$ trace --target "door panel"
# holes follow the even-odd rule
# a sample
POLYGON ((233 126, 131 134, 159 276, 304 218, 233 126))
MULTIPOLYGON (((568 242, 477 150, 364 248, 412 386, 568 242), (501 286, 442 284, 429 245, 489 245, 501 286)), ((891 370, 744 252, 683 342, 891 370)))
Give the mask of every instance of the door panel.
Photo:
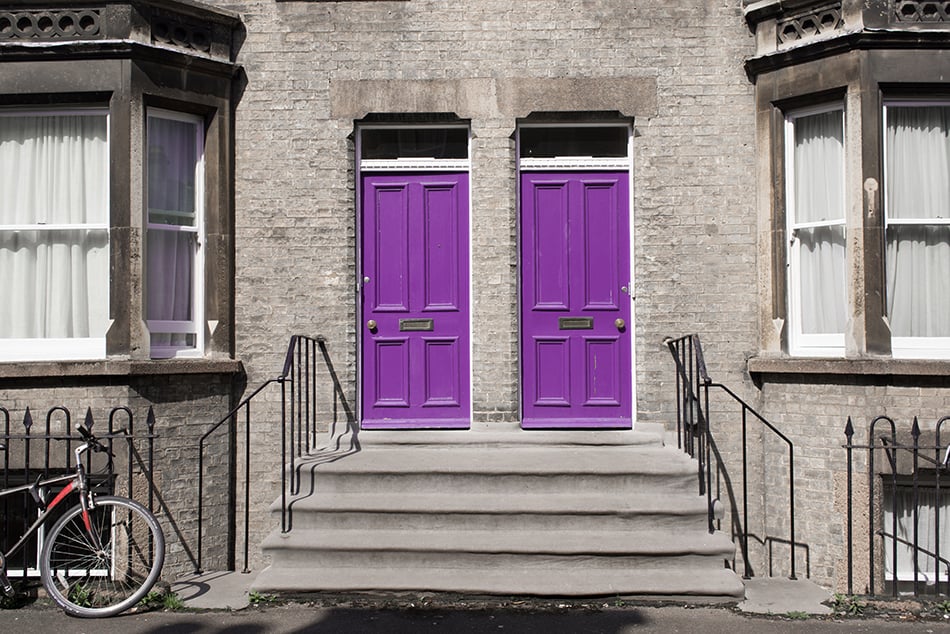
POLYGON ((362 274, 363 278, 361 339, 362 359, 362 426, 366 428, 398 428, 469 427, 471 414, 470 401, 468 174, 445 174, 363 175, 361 186, 362 214, 362 274))
POLYGON ((521 177, 522 305, 522 402, 524 427, 570 428, 595 427, 629 428, 632 423, 631 302, 624 290, 629 284, 630 261, 629 188, 627 172, 571 173, 524 172, 521 177))

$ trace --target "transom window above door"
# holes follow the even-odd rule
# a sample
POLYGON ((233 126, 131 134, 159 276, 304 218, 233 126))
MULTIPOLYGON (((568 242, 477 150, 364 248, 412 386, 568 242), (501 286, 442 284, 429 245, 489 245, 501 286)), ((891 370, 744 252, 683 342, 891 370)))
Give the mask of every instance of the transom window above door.
POLYGON ((519 166, 521 170, 581 169, 630 169, 630 158, 631 126, 627 123, 606 124, 596 123, 592 124, 522 124, 518 131, 518 146, 519 166))
POLYGON ((360 126, 358 138, 358 153, 361 171, 379 171, 429 169, 469 170, 470 166, 469 153, 469 129, 467 125, 436 126, 432 125, 400 126, 396 125, 360 126))

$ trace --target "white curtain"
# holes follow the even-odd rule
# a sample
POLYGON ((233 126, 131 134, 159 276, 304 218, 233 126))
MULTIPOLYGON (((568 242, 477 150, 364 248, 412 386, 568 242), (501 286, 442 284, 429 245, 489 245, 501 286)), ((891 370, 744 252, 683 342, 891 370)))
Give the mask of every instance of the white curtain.
POLYGON ((803 334, 832 334, 844 332, 846 320, 845 251, 843 172, 843 132, 842 111, 837 110, 813 115, 798 117, 794 124, 794 195, 793 226, 832 221, 841 223, 833 226, 803 227, 795 229, 799 243, 799 276, 801 304, 801 327, 803 334))
POLYGON ((888 107, 886 139, 886 209, 888 220, 886 260, 887 292, 887 307, 893 335, 904 337, 950 337, 950 225, 927 224, 928 220, 950 218, 950 106, 931 106, 927 107, 888 107), (914 220, 917 224, 899 224, 903 221, 914 220))
MULTIPOLYGON (((939 501, 935 488, 918 488, 918 542, 919 548, 935 554, 938 540, 941 559, 950 559, 950 494, 946 488, 941 488, 939 501), (938 513, 939 515, 940 535, 936 530, 938 513)), ((896 504, 897 530, 897 568, 898 578, 902 580, 913 580, 914 572, 913 547, 902 542, 914 543, 914 529, 913 514, 914 510, 912 489, 903 487, 898 489, 896 504)), ((936 570, 933 554, 928 555, 918 551, 917 564, 919 573, 927 575, 927 580, 931 582, 936 580, 936 570)), ((893 529, 894 510, 891 504, 891 493, 885 496, 883 529, 890 535, 893 529)), ((893 553, 894 541, 887 537, 884 542, 885 548, 885 570, 888 578, 893 579, 893 553)), ((946 579, 947 570, 944 564, 940 564, 939 572, 942 579, 946 579)))
MULTIPOLYGON (((195 273, 194 268, 197 245, 196 220, 196 165, 198 159, 196 145, 196 123, 150 116, 148 120, 148 188, 149 223, 146 248, 147 256, 146 274, 147 304, 147 320, 188 322, 193 319, 193 305, 195 273)), ((151 342, 153 347, 169 346, 189 347, 194 345, 194 334, 169 334, 153 328, 151 342)))
POLYGON ((109 290, 108 228, 84 228, 89 224, 108 226, 108 156, 107 119, 105 115, 44 115, 31 116, 0 116, 0 290, 0 338, 34 339, 104 337, 108 322, 109 290), (25 225, 57 225, 55 229, 21 229, 25 225))

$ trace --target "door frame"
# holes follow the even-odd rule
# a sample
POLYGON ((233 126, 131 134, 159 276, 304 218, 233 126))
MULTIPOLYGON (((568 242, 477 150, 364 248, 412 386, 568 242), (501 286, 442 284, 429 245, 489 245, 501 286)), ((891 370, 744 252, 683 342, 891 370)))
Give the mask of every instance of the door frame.
POLYGON ((525 378, 523 352, 524 347, 522 268, 523 243, 521 214, 522 206, 521 176, 524 171, 556 171, 573 172, 607 170, 625 171, 628 176, 628 196, 629 234, 628 238, 629 264, 628 294, 630 301, 630 360, 631 368, 629 392, 631 400, 631 429, 635 429, 637 424, 636 353, 636 291, 634 233, 634 181, 633 177, 634 159, 634 123, 632 119, 612 120, 557 121, 538 122, 521 120, 517 122, 515 134, 517 229, 517 302, 518 338, 519 420, 524 421, 524 396, 525 378), (523 158, 521 150, 521 131, 526 128, 581 128, 585 127, 612 127, 625 128, 627 132, 626 157, 559 156, 555 158, 523 158))
MULTIPOLYGON (((467 203, 468 225, 468 258, 469 272, 467 289, 469 306, 468 319, 469 348, 468 352, 469 430, 471 426, 474 409, 474 373, 473 350, 474 344, 473 319, 473 252, 471 144, 473 139, 470 121, 409 124, 400 122, 386 123, 356 123, 354 133, 354 172, 355 246, 354 251, 356 276, 354 281, 356 366, 356 422, 362 430, 363 418, 363 359, 362 330, 364 326, 363 301, 364 272, 363 268, 363 224, 362 185, 364 172, 399 174, 410 173, 466 172, 468 176, 468 197, 467 203), (406 158, 388 159, 362 159, 362 136, 364 131, 384 129, 450 129, 466 129, 467 150, 465 159, 406 158)), ((416 429, 403 427, 407 430, 416 429)))

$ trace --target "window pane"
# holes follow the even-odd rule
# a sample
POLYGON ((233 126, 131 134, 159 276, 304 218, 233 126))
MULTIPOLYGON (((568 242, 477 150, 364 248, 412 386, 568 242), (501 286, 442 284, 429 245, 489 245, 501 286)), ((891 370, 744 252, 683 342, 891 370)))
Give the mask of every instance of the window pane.
POLYGON ((18 116, 0 116, 0 233, 0 288, 4 289, 5 301, 0 302, 0 338, 30 339, 49 338, 104 338, 108 324, 109 286, 108 183, 107 117, 103 114, 42 114, 18 116))
MULTIPOLYGON (((934 555, 939 541, 940 556, 945 559, 950 552, 950 531, 946 530, 950 517, 950 492, 943 488, 938 499, 936 489, 930 486, 920 486, 918 490, 917 522, 918 552, 917 561, 918 571, 932 580, 936 578, 934 555), (936 531, 938 516, 941 529, 939 536, 936 531)), ((896 500, 890 487, 885 487, 883 528, 886 533, 891 534, 896 510, 897 533, 897 573, 900 580, 912 580, 914 576, 914 500, 912 487, 898 486, 896 500)), ((894 540, 887 536, 884 541, 884 562, 887 579, 894 579, 893 562, 894 540)), ((940 563, 940 578, 947 580, 945 565, 940 563)))
POLYGON ((887 107, 886 167, 887 211, 888 219, 929 219, 950 217, 950 106, 931 106, 927 107, 887 107))
POLYGON ((950 106, 927 106, 923 107, 888 107, 885 168, 887 228, 886 240, 887 309, 893 335, 899 337, 950 337, 950 226, 927 222, 950 217, 950 106), (902 224, 912 219, 916 224, 902 224))
POLYGON ((845 301, 846 297, 844 264, 845 260, 845 232, 842 226, 799 229, 800 251, 801 316, 803 334, 830 334, 843 332, 846 324, 845 301))
POLYGON ((182 352, 202 347, 203 343, 198 335, 200 284, 202 274, 200 213, 202 200, 202 121, 196 117, 168 112, 152 111, 148 117, 148 225, 146 239, 145 271, 146 297, 145 316, 150 333, 151 357, 170 357, 182 352))
POLYGON ((196 168, 198 159, 196 143, 196 123, 157 117, 148 118, 148 192, 149 222, 170 225, 195 226, 196 178, 196 168))
POLYGON ((146 279, 147 293, 146 319, 166 321, 190 321, 193 317, 192 307, 195 250, 195 233, 151 228, 147 232, 147 244, 146 279))
POLYGON ((795 217, 795 224, 844 219, 843 160, 844 160, 842 111, 836 110, 824 113, 796 118, 794 122, 794 183, 795 217))
POLYGON ((622 158, 628 156, 628 128, 618 126, 589 127, 525 127, 520 130, 520 154, 522 158, 592 157, 607 158, 622 158))
POLYGON ((75 338, 104 337, 107 328, 109 291, 108 230, 58 230, 54 231, 0 231, 0 275, 6 301, 0 303, 0 335, 4 338, 75 338))
POLYGON ((839 109, 791 118, 792 132, 788 141, 792 144, 790 156, 789 229, 791 236, 790 265, 790 301, 795 337, 794 346, 842 348, 844 340, 834 343, 826 338, 807 337, 818 335, 842 335, 847 325, 846 244, 844 196, 843 112, 839 109))
POLYGON ((463 159, 468 158, 468 130, 464 128, 388 128, 362 130, 361 141, 362 158, 370 160, 392 160, 402 158, 463 159))
POLYGON ((950 225, 890 225, 887 230, 887 297, 888 313, 893 336, 908 337, 950 337, 950 225))

